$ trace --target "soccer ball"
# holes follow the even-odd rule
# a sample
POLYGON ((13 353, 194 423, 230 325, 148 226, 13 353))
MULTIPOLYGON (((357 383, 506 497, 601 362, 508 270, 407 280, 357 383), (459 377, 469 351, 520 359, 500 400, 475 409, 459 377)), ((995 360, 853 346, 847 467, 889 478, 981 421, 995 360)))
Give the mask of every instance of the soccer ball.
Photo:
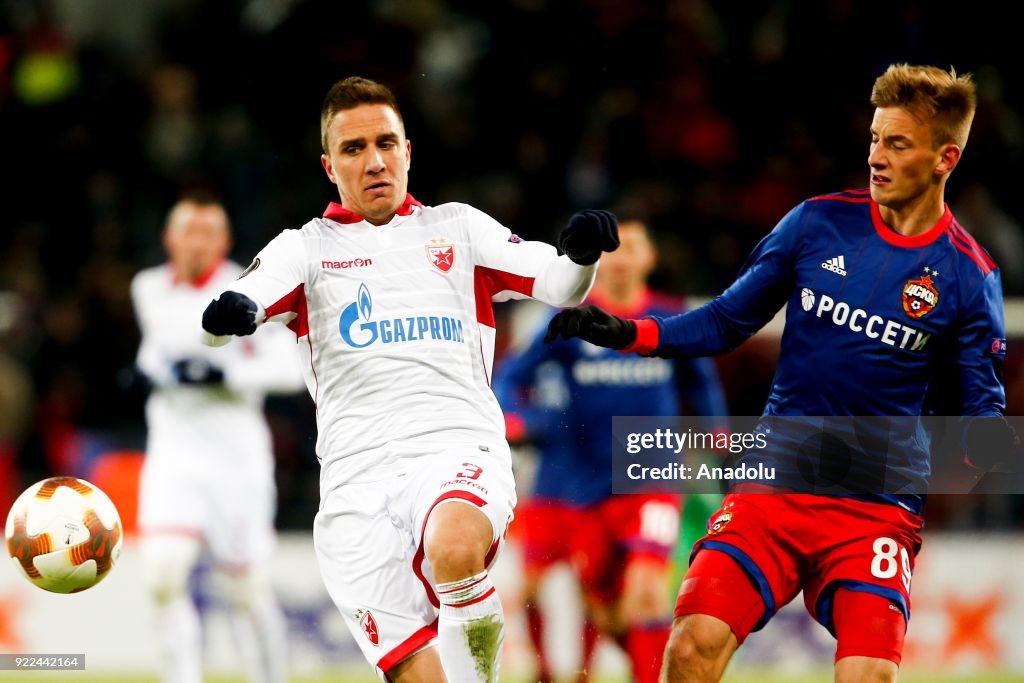
POLYGON ((86 481, 72 477, 54 477, 36 483, 19 496, 8 515, 5 528, 6 544, 14 565, 27 579, 40 588, 57 593, 75 593, 94 586, 107 576, 120 555, 123 535, 119 515, 112 501, 98 488, 86 481))

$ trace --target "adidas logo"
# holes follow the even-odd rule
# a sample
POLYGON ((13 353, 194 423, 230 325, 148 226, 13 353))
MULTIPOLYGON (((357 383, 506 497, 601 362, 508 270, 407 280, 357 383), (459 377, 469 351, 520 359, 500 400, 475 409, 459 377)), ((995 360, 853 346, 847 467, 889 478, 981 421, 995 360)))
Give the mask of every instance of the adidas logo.
POLYGON ((829 259, 821 264, 822 269, 828 270, 841 276, 846 276, 847 272, 845 268, 845 260, 843 254, 829 259))

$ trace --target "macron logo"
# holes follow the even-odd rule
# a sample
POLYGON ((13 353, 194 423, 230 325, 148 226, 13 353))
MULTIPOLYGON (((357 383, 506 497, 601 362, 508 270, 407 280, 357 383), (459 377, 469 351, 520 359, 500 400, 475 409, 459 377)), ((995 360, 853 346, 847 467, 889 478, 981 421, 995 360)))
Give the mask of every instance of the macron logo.
POLYGON ((829 259, 820 265, 824 269, 845 277, 847 274, 845 267, 844 255, 840 255, 829 259))
POLYGON ((372 265, 372 259, 368 258, 357 258, 352 260, 338 261, 331 261, 325 260, 321 261, 321 265, 322 269, 338 269, 359 268, 372 265))

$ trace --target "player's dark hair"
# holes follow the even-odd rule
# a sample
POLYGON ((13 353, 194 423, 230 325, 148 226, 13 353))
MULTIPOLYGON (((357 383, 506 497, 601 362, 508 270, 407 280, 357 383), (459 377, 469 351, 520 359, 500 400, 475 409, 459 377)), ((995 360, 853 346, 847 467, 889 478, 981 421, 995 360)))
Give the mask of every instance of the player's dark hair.
POLYGON ((200 206, 223 205, 223 202, 218 194, 211 190, 204 188, 190 188, 181 192, 176 203, 188 202, 200 206))
POLYGON ((165 227, 171 225, 175 218, 176 212, 180 211, 185 205, 192 205, 201 208, 218 207, 224 215, 225 224, 230 230, 230 220, 228 216, 223 202, 218 194, 210 190, 203 188, 190 188, 180 193, 177 200, 170 209, 165 220, 165 227))
POLYGON ((321 112, 321 140, 324 153, 329 153, 328 146, 328 126, 337 112, 354 108, 364 104, 379 104, 391 107, 398 116, 401 122, 402 117, 394 95, 388 87, 375 81, 360 77, 351 77, 335 82, 325 96, 321 112))
POLYGON ((877 108, 898 107, 906 109, 921 119, 931 122, 934 148, 952 142, 962 148, 966 145, 977 102, 976 88, 970 74, 958 75, 952 67, 948 72, 933 66, 918 66, 906 64, 893 64, 874 82, 870 102, 877 108))

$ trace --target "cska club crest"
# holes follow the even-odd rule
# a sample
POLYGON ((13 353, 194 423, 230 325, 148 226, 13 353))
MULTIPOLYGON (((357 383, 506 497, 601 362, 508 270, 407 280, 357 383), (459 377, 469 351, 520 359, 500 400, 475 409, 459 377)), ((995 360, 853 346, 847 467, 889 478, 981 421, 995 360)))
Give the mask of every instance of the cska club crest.
POLYGON ((380 645, 379 631, 376 623, 372 615, 369 610, 365 610, 359 609, 356 614, 360 627, 372 645, 376 646, 380 645))
POLYGON ((425 247, 428 259, 433 266, 445 273, 449 272, 454 264, 455 256, 454 245, 448 243, 444 240, 431 240, 430 244, 425 245, 425 247))
POLYGON ((902 306, 905 313, 912 319, 919 319, 931 312, 937 304, 939 299, 939 294, 932 277, 928 271, 931 269, 926 269, 926 274, 920 278, 908 280, 905 284, 902 291, 902 306))
POLYGON ((731 512, 726 511, 720 513, 709 521, 707 527, 707 533, 710 535, 714 535, 719 533, 724 530, 731 520, 733 516, 731 512))

